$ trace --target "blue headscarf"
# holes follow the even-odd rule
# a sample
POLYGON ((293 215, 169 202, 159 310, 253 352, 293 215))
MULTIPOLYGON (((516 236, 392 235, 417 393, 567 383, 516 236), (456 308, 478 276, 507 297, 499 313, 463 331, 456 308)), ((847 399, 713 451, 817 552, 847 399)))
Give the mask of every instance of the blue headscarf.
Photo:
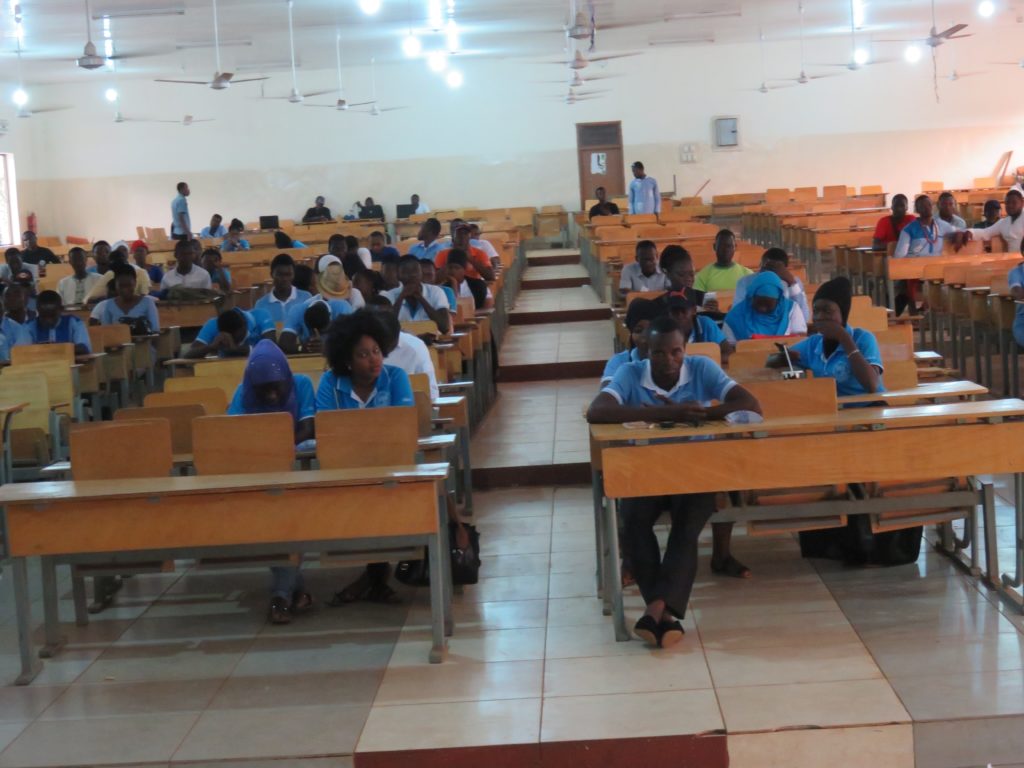
POLYGON ((298 408, 293 375, 285 355, 276 344, 268 339, 262 339, 253 348, 244 372, 242 384, 242 406, 247 414, 279 412, 289 412, 296 422, 298 417, 298 408), (276 406, 270 406, 260 401, 255 390, 260 385, 283 382, 285 386, 283 401, 276 406))
POLYGON ((725 320, 738 340, 749 339, 756 335, 765 336, 783 336, 787 334, 790 315, 793 303, 787 296, 786 284, 774 272, 764 271, 755 275, 749 284, 746 297, 727 313, 725 320), (753 299, 762 296, 777 299, 775 310, 768 314, 757 312, 753 306, 753 299))

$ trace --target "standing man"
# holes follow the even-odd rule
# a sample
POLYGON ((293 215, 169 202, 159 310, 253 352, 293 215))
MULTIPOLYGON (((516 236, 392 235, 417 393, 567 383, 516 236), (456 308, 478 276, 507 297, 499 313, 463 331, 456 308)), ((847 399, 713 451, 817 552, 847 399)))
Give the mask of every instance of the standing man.
POLYGON ((176 240, 192 240, 192 234, 187 197, 191 194, 188 184, 182 181, 177 184, 177 196, 172 200, 171 207, 172 216, 171 239, 176 240))
POLYGON ((653 178, 646 175, 643 163, 638 161, 633 163, 632 168, 634 178, 629 187, 629 214, 638 214, 661 213, 661 199, 657 181, 653 178))
POLYGON ((592 219, 597 216, 619 215, 620 211, 616 203, 607 200, 607 193, 605 187, 601 186, 595 190, 595 195, 598 202, 590 208, 588 218, 592 219))
POLYGON ((425 214, 430 212, 430 208, 426 203, 422 202, 419 195, 414 193, 411 197, 410 202, 411 206, 413 206, 415 214, 425 214))

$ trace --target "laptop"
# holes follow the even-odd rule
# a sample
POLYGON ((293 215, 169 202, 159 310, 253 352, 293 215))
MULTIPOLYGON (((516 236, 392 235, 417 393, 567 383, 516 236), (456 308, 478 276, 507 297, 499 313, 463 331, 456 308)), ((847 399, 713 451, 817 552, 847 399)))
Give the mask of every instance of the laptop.
POLYGON ((259 225, 261 230, 274 230, 279 229, 279 218, 276 214, 271 216, 259 216, 259 225))
POLYGON ((407 219, 416 213, 416 206, 409 204, 398 204, 396 214, 398 219, 407 219))

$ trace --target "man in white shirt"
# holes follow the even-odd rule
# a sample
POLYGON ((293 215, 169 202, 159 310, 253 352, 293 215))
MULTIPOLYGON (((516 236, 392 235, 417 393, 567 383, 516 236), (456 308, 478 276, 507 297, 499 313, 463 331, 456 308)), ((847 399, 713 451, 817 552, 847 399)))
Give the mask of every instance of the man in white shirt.
POLYGON ((203 228, 200 233, 200 239, 221 239, 226 238, 228 234, 228 229, 222 223, 222 215, 214 213, 211 219, 209 225, 203 228))
POLYGON ((67 276, 58 281, 57 292, 60 294, 63 306, 80 305, 85 303, 87 297, 101 278, 99 274, 92 272, 88 272, 86 268, 87 262, 85 250, 80 247, 75 247, 69 250, 68 257, 69 263, 73 269, 73 274, 67 276))
POLYGON ((663 291, 668 289, 668 281, 658 264, 658 255, 656 243, 649 240, 643 240, 637 243, 635 251, 635 261, 623 267, 620 277, 619 288, 620 295, 624 297, 631 292, 663 291))
POLYGON ((661 213, 661 202, 660 193, 657 181, 653 178, 646 175, 643 163, 638 161, 633 163, 632 168, 634 178, 630 183, 628 192, 629 214, 640 214, 661 213))
POLYGON ((176 263, 175 268, 165 273, 160 287, 164 293, 177 286, 210 290, 212 286, 210 275, 206 270, 194 263, 194 252, 191 242, 182 240, 176 243, 174 254, 176 263))
POLYGON ((966 230, 968 240, 978 238, 987 242, 997 235, 1005 239, 1008 253, 1020 253, 1022 241, 1024 237, 1024 195, 1017 189, 1010 189, 1006 194, 1004 201, 1004 207, 1007 215, 986 228, 973 228, 966 230))
POLYGON ((400 323, 383 298, 377 297, 369 307, 383 323, 392 339, 396 339, 395 346, 389 351, 384 359, 385 364, 393 365, 402 369, 408 374, 426 374, 428 378, 431 402, 439 398, 439 393, 434 366, 428 349, 425 343, 414 335, 401 331, 400 323))
POLYGON ((414 208, 414 214, 424 214, 429 213, 431 209, 426 203, 422 202, 418 194, 412 194, 410 201, 410 203, 414 208))
POLYGON ((451 326, 450 307, 446 293, 438 286, 423 283, 421 266, 416 256, 406 255, 399 260, 398 268, 399 286, 382 294, 391 304, 399 322, 433 320, 443 334, 447 334, 451 326))

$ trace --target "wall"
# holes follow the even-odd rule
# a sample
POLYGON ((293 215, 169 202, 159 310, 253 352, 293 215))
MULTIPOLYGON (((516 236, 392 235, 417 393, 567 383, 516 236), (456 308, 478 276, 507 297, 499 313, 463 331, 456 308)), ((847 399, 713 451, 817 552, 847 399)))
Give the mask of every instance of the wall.
MULTIPOLYGON (((186 178, 192 186, 191 208, 196 226, 215 211, 249 220, 264 212, 298 217, 320 192, 335 212, 370 194, 389 209, 416 191, 433 207, 561 204, 578 208, 575 122, 622 119, 627 161, 639 157, 667 191, 675 174, 678 195, 691 195, 709 178, 704 195, 778 187, 883 184, 887 191, 917 191, 922 179, 943 180, 949 187, 969 186, 974 177, 990 175, 1002 152, 1020 148, 1024 102, 1009 97, 1024 79, 1021 69, 989 65, 993 50, 1016 51, 1019 27, 987 31, 938 49, 940 74, 956 68, 988 74, 940 84, 942 104, 935 102, 928 59, 913 68, 900 62, 853 72, 834 67, 835 77, 761 94, 761 54, 757 45, 651 48, 641 56, 593 66, 586 72, 623 75, 593 85, 610 91, 603 99, 566 106, 555 97, 566 89, 535 82, 561 78, 560 67, 526 60, 476 59, 459 63, 467 78, 461 91, 451 91, 420 62, 377 67, 380 105, 409 108, 375 117, 259 99, 260 84, 238 85, 226 92, 133 79, 113 80, 107 72, 87 73, 74 85, 32 88, 33 103, 76 108, 17 121, 0 146, 16 146, 22 217, 35 210, 43 232, 113 238, 133 236, 135 225, 168 226, 175 181, 186 178), (101 95, 112 83, 121 91, 125 116, 176 120, 186 113, 216 122, 191 126, 112 122, 113 111, 101 95), (742 151, 717 153, 707 146, 714 115, 739 115, 742 151), (681 143, 699 144, 697 165, 681 165, 677 160, 681 143)), ((770 43, 765 50, 768 76, 796 77, 800 67, 797 43, 770 43)), ((841 61, 849 56, 848 42, 836 39, 809 42, 807 59, 841 61)), ((346 70, 349 100, 370 96, 367 68, 346 70)), ((300 73, 305 89, 331 87, 335 75, 330 71, 300 73)), ((289 80, 279 75, 265 85, 266 94, 288 92, 289 80)), ((901 53, 895 45, 875 55, 901 53)))

